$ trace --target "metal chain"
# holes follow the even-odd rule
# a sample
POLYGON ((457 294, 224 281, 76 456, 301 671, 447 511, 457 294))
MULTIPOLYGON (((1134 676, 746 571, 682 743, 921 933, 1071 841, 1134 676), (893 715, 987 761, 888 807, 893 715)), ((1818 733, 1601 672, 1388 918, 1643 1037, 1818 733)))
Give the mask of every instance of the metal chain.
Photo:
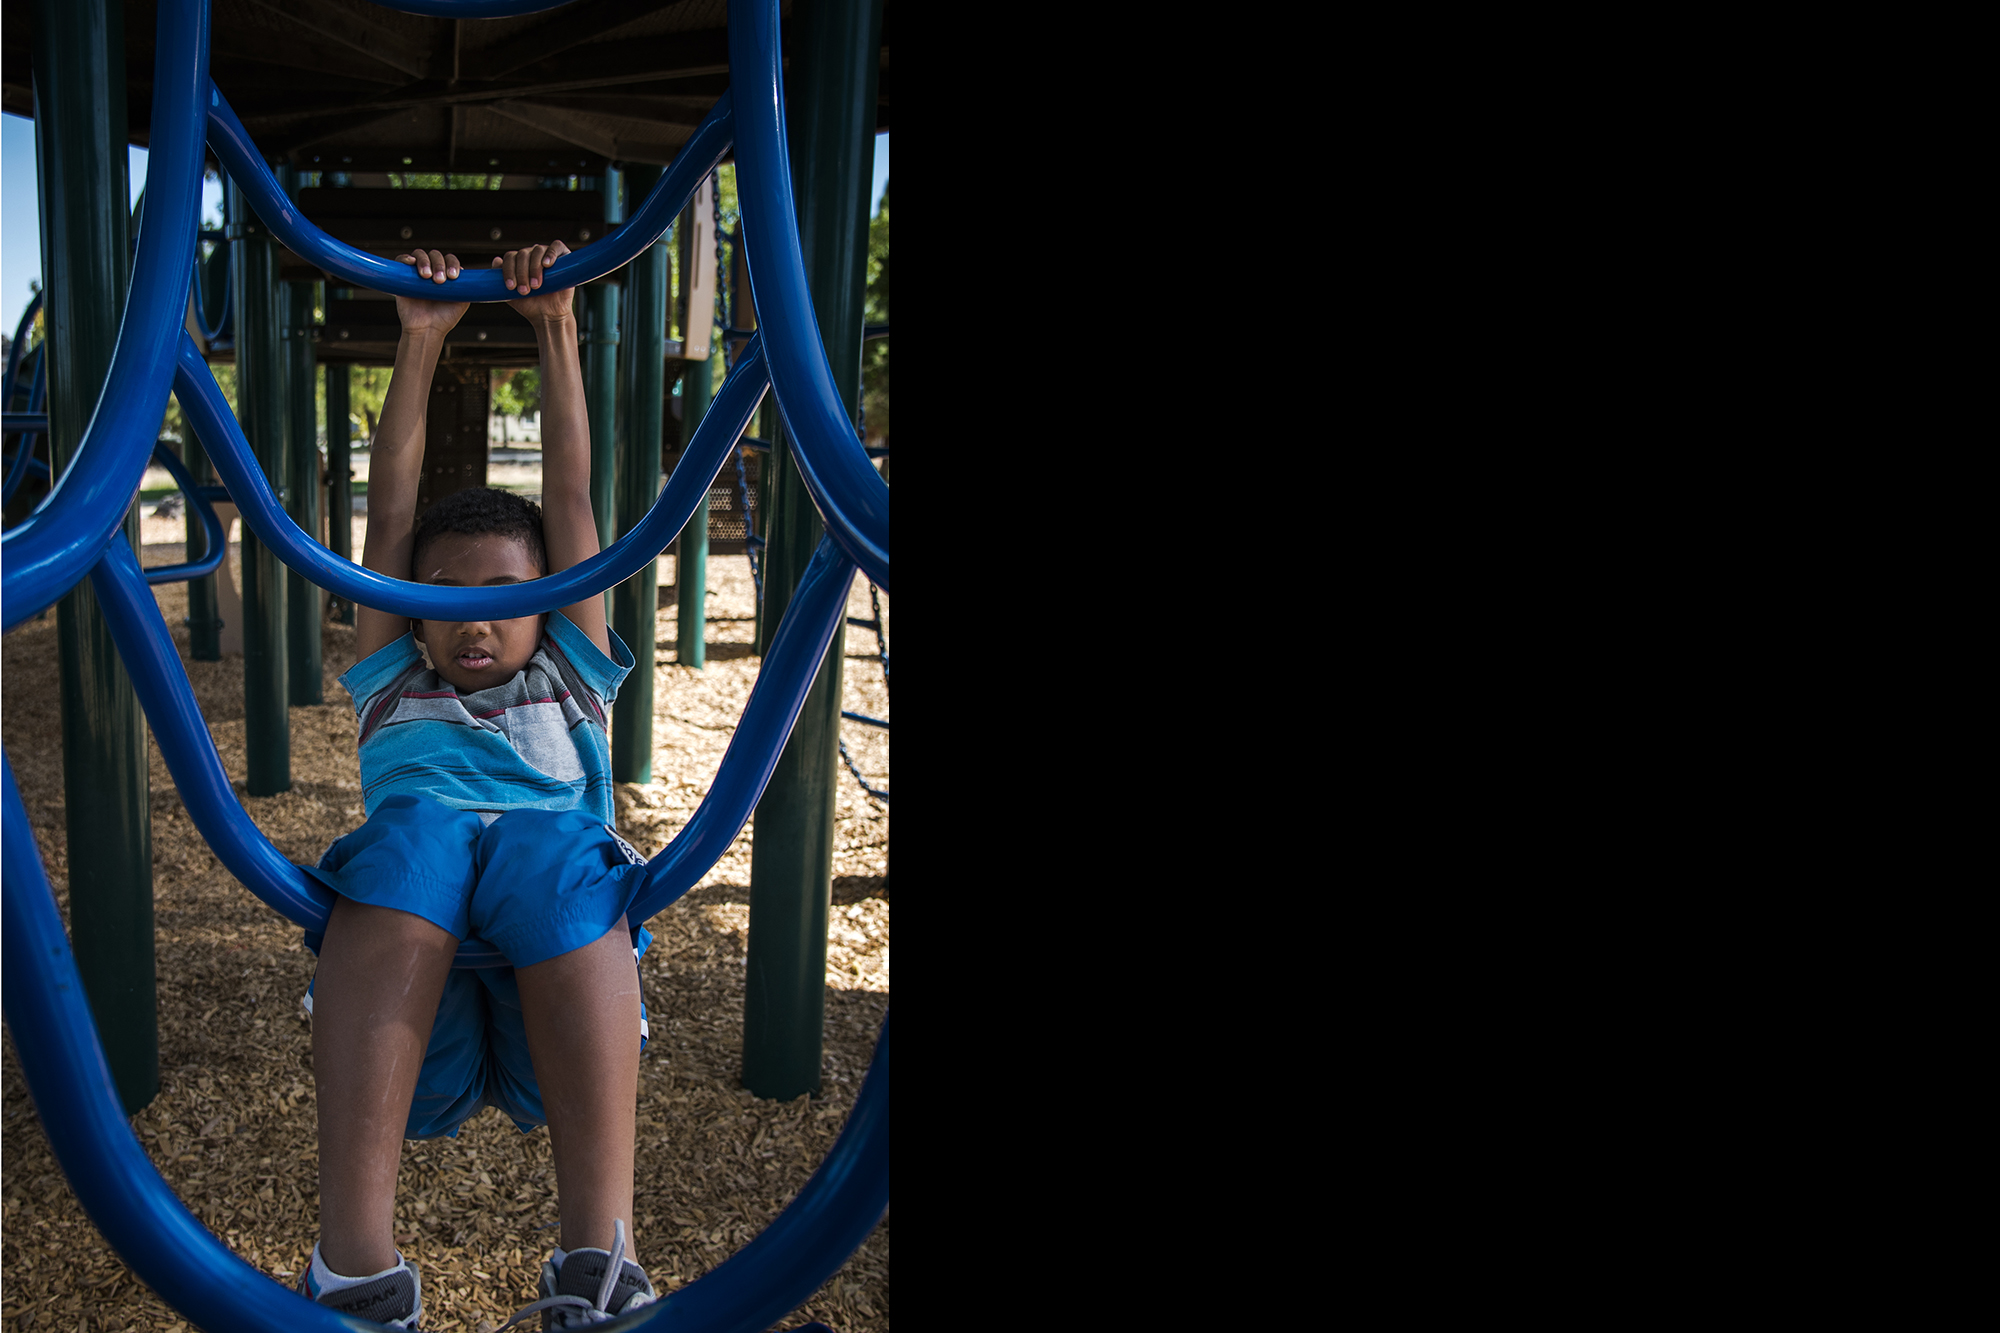
POLYGON ((884 674, 885 692, 890 688, 890 661, 884 633, 882 615, 877 587, 871 581, 869 585, 871 602, 874 618, 874 629, 878 643, 878 655, 884 674))
POLYGON ((848 752, 843 738, 838 743, 841 756, 857 782, 867 794, 887 805, 889 801, 889 791, 873 789, 862 776, 848 752))

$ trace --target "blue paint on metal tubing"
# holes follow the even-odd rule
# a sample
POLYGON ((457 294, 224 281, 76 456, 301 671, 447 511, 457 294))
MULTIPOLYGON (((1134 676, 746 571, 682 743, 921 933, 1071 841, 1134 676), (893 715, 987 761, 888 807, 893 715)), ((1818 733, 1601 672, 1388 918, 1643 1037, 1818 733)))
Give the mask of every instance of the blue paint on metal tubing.
POLYGON ((758 312, 775 395, 792 445, 789 451, 830 535, 876 584, 889 589, 889 487, 868 459, 833 382, 831 367, 820 337, 804 269, 784 126, 778 0, 730 0, 728 31, 732 87, 738 99, 736 138, 737 183, 753 301, 758 312))
POLYGON ((110 369, 92 416, 67 467, 37 511, 0 537, 0 558, 7 572, 0 598, 0 624, 9 629, 51 605, 85 575, 101 555, 140 485, 163 414, 184 322, 200 207, 203 108, 209 88, 209 13, 205 0, 160 0, 158 16, 147 189, 151 203, 141 224, 139 247, 110 369))
POLYGON ((829 539, 823 538, 790 602, 706 798, 674 840, 650 862, 646 882, 634 902, 630 920, 641 923, 687 892, 735 840, 761 797, 840 622, 855 565, 829 539))
POLYGON ((203 577, 213 573, 227 554, 227 543, 220 521, 203 492, 209 488, 197 487, 182 461, 162 444, 156 444, 154 456, 170 473, 201 519, 207 545, 207 554, 197 561, 145 569, 145 580, 151 586, 203 577))
POLYGON ((39 433, 48 430, 48 418, 46 413, 22 412, 24 413, 7 412, 0 415, 0 429, 9 432, 31 431, 39 433))
MULTIPOLYGON (((216 90, 207 105, 208 141, 237 185, 245 191, 257 215, 293 252, 350 285, 386 293, 429 300, 492 302, 518 300, 524 294, 507 290, 502 273, 492 269, 465 269, 459 278, 442 285, 418 275, 414 267, 369 255, 331 237, 306 219, 276 180, 226 99, 216 90)), ((651 192, 618 232, 595 245, 563 257, 545 271, 541 292, 580 285, 619 269, 663 236, 694 191, 732 145, 732 96, 725 90, 651 192)))
MULTIPOLYGON (((223 263, 224 278, 220 300, 222 311, 219 317, 211 321, 207 312, 199 265, 195 266, 192 287, 196 315, 203 340, 211 344, 221 339, 224 334, 231 331, 231 288, 233 264, 223 263)), ((223 233, 211 233, 219 238, 223 233)), ((204 238, 212 234, 203 232, 204 238)))
POLYGON ((198 707, 178 653, 131 548, 120 531, 90 576, 106 622, 184 805, 198 830, 226 868, 258 898, 302 927, 323 932, 334 894, 284 857, 252 821, 235 794, 198 707))
POLYGON ((842 718, 886 730, 890 728, 891 722, 855 712, 843 710, 841 714, 842 718))
POLYGON ((745 350, 646 518, 605 551, 558 574, 520 584, 486 588, 442 588, 386 577, 338 555, 305 534, 275 498, 236 420, 193 340, 184 336, 174 387, 183 409, 250 530, 310 583, 351 601, 393 614, 424 618, 510 618, 550 611, 588 598, 631 577, 670 545, 708 490, 766 392, 767 376, 759 343, 745 350))
POLYGON ((281 1286, 232 1253, 189 1212, 161 1177, 134 1135, 119 1100, 9 762, 0 756, 0 872, 5 876, 0 921, 0 984, 7 1024, 42 1125, 65 1176, 96 1227, 135 1274, 196 1324, 215 1333, 240 1333, 281 1328, 311 1333, 355 1333, 370 1326, 322 1307, 281 1286))

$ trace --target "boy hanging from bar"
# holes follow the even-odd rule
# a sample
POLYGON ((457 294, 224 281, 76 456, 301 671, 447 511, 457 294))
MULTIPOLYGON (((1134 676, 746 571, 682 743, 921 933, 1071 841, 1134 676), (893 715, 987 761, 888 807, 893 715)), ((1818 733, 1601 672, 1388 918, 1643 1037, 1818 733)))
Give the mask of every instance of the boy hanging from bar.
MULTIPOLYGON (((643 858, 616 834, 605 708, 635 662, 593 596, 550 613, 506 620, 411 619, 358 606, 356 665, 340 678, 357 705, 366 823, 330 847, 313 874, 338 895, 323 938, 307 937, 320 962, 308 996, 317 1087, 321 1234, 300 1290, 321 1304, 403 1328, 418 1326, 421 1284, 392 1234, 402 1140, 448 1136, 485 1105, 499 1108, 525 1132, 547 1123, 556 1170, 562 1241, 542 1270, 539 1301, 544 1328, 576 1326, 655 1302, 657 1293, 630 1251, 638 1062, 645 1032, 636 959, 651 938, 625 916, 644 875, 643 858), (459 941, 475 937, 495 945, 512 966, 454 970, 459 941)), ((523 583, 569 568, 599 552, 590 496, 590 441, 571 289, 543 291, 543 271, 568 249, 560 240, 493 259, 537 336, 543 383, 543 504, 485 487, 452 492, 415 518, 430 386, 445 339, 467 304, 396 297, 402 335, 371 459, 365 566, 381 574, 447 588, 523 583)), ((461 274, 458 258, 432 249, 398 257, 441 288, 461 274)))

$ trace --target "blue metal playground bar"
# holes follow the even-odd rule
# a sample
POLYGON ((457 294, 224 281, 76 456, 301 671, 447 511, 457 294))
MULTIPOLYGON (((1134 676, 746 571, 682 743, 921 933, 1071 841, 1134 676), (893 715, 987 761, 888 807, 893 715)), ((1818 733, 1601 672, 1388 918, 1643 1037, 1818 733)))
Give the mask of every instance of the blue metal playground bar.
POLYGON ((520 584, 486 588, 444 588, 389 578, 334 554, 301 530, 272 493, 238 422, 192 339, 184 335, 174 385, 178 400, 250 530, 311 583, 357 603, 399 615, 423 618, 510 618, 550 611, 585 599, 623 582, 658 556, 673 541, 711 485, 762 400, 768 382, 760 344, 746 349, 647 516, 608 549, 558 574, 520 584))
POLYGON ((227 552, 227 543, 220 520, 212 508, 206 492, 211 489, 197 486, 182 461, 163 445, 156 444, 154 457, 173 477, 189 504, 193 506, 201 521, 208 551, 200 560, 175 565, 156 567, 144 570, 145 581, 151 586, 203 577, 212 573, 219 567, 227 552))
MULTIPOLYGON (((259 155, 253 140, 220 91, 209 85, 208 140, 235 184, 244 190, 256 212, 289 248, 306 260, 354 286, 418 299, 487 302, 518 300, 522 293, 509 291, 498 269, 467 269, 444 289, 409 265, 368 255, 334 239, 303 216, 259 155)), ((686 202, 731 146, 734 122, 732 95, 725 90, 644 201, 620 230, 596 244, 561 258, 544 273, 544 291, 577 286, 618 270, 665 234, 686 202)))
POLYGON ((753 299, 758 311, 783 312, 783 318, 761 320, 771 378, 797 466, 833 540, 883 589, 889 589, 889 487, 869 460, 835 386, 829 361, 819 337, 803 262, 785 133, 778 7, 775 1, 731 0, 728 33, 732 87, 739 109, 736 154, 741 233, 746 239, 753 299))
POLYGON ((5 568, 4 590, 0 590, 0 620, 8 630, 52 604, 89 571, 118 527, 145 471, 164 410, 192 272, 200 201, 203 107, 208 92, 209 14, 204 0, 163 0, 159 7, 148 171, 151 202, 141 222, 138 251, 112 362, 93 414, 70 463, 35 513, 0 537, 0 562, 5 568))
MULTIPOLYGON (((288 246, 357 285, 432 297, 435 285, 331 241, 316 251, 307 232, 208 77, 207 0, 160 0, 147 208, 114 361, 84 437, 49 497, 4 540, 4 622, 8 629, 45 608, 87 574, 182 797, 211 848, 252 892, 303 927, 323 929, 331 897, 265 839, 236 801, 148 584, 212 571, 226 551, 217 519, 177 458, 162 458, 201 515, 211 549, 201 562, 143 572, 119 527, 150 456, 170 377, 249 527, 303 575, 349 599, 408 616, 520 616, 581 600, 629 577, 679 532, 770 386, 776 389, 801 468, 828 530, 788 608, 709 796, 674 841, 651 861, 631 918, 640 923, 688 890, 735 838, 761 795, 842 615, 857 561, 887 588, 887 494, 840 407, 805 288, 782 131, 777 0, 730 0, 731 59, 759 92, 737 151, 751 182, 744 195, 753 271, 773 274, 759 304, 782 353, 768 365, 761 341, 745 353, 646 520, 609 550, 565 573, 507 589, 439 589, 382 577, 329 554, 284 515, 183 326, 195 247, 202 125, 206 117, 219 154, 288 246)), ((217 1333, 272 1329, 355 1330, 371 1327, 311 1304, 239 1261, 176 1200, 126 1125, 11 769, 1 756, 5 1011, 31 1091, 62 1169, 96 1225, 138 1275, 196 1323, 217 1333)), ((655 1306, 604 1326, 756 1333, 799 1304, 859 1245, 887 1207, 889 1031, 885 1023, 870 1072, 838 1143, 805 1188, 765 1232, 721 1267, 655 1306)), ((553 285, 572 285, 617 268, 655 239, 729 145, 732 99, 726 94, 625 232, 548 271, 553 285)), ((557 8, 543 0, 404 0, 393 8, 451 17, 487 17, 557 8)), ((459 299, 509 300, 493 273, 459 279, 459 299)), ((468 940, 459 966, 503 963, 489 947, 468 940)))

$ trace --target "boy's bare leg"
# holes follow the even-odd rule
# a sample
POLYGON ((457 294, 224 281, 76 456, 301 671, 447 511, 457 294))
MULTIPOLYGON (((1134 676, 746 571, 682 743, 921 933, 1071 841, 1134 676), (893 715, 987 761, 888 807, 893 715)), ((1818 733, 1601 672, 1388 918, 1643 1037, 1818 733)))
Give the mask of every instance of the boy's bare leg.
POLYGON ((637 1263, 632 1210, 639 1041, 640 994, 629 929, 622 919, 600 941, 517 971, 528 1043, 549 1124, 556 1169, 564 1250, 613 1247, 615 1218, 627 1222, 628 1258, 637 1263))
POLYGON ((334 1273, 359 1277, 382 1271, 396 1264, 393 1217, 401 1149, 419 1072, 458 942, 449 932, 410 913, 341 899, 333 906, 314 982, 313 1050, 320 1160, 321 1256, 334 1273))

